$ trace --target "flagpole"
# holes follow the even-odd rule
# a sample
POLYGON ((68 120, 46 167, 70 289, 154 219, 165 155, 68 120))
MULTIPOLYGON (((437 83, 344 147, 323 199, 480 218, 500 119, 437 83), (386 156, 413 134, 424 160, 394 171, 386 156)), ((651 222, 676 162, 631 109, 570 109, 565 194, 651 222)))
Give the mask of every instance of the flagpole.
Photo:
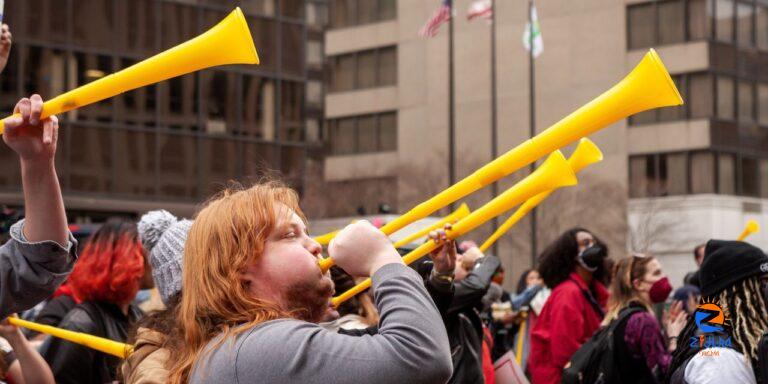
MULTIPOLYGON (((531 138, 535 137, 536 131, 535 102, 535 73, 534 44, 535 43, 533 13, 534 5, 534 0, 529 0, 529 77, 529 103, 530 109, 529 113, 530 129, 529 133, 531 138)), ((531 268, 535 267, 537 255, 537 211, 535 207, 529 214, 530 219, 531 245, 531 268)), ((529 168, 532 174, 534 171, 534 161, 529 168)))
MULTIPOLYGON (((498 158, 498 150, 497 115, 497 86, 496 82, 497 78, 496 47, 496 17, 495 0, 491 0, 491 76, 491 159, 498 158)), ((493 198, 498 197, 498 183, 492 183, 492 194, 493 198)), ((498 216, 495 216, 492 223, 494 233, 499 225, 498 216)), ((493 254, 499 256, 497 242, 494 242, 492 250, 493 254)))
MULTIPOLYGON (((449 30, 448 44, 449 82, 449 113, 448 117, 449 123, 449 185, 453 185, 456 181, 455 168, 455 123, 454 118, 455 114, 454 107, 455 102, 454 65, 454 20, 453 16, 454 6, 454 2, 451 0, 450 5, 449 30)), ((454 203, 452 202, 449 206, 449 211, 454 211, 454 203)))

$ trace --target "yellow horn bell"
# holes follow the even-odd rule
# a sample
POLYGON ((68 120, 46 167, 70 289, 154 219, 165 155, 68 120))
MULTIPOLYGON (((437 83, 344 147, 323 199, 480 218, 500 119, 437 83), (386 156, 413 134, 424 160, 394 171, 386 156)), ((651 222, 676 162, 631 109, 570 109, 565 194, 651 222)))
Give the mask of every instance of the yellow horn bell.
MULTIPOLYGON (((573 171, 559 150, 552 153, 544 163, 531 174, 483 206, 457 222, 447 233, 447 238, 454 239, 475 229, 489 220, 513 208, 526 200, 543 192, 566 186, 574 185, 578 182, 573 171)), ((405 264, 409 264, 428 254, 439 246, 433 241, 428 241, 406 255, 402 259, 405 264)), ((332 299, 332 304, 336 306, 370 287, 372 279, 368 278, 351 289, 332 299)))
MULTIPOLYGON (((245 18, 239 6, 214 27, 197 37, 120 71, 65 93, 45 102, 42 111, 42 118, 65 112, 115 96, 121 93, 209 67, 230 64, 259 64, 259 59, 245 18)), ((0 120, 0 135, 4 130, 4 124, 0 120)))
POLYGON ((737 239, 737 241, 743 241, 749 236, 754 233, 759 232, 760 228, 759 224, 754 220, 749 220, 744 229, 737 239))
MULTIPOLYGON (((484 252, 523 217, 526 215, 548 197, 554 191, 551 190, 535 196, 528 200, 509 217, 478 249, 484 252)), ((602 161, 603 155, 599 148, 593 142, 587 138, 582 138, 579 143, 573 154, 569 157, 568 162, 574 173, 578 173, 583 169, 592 164, 602 161)))
POLYGON ((401 247, 419 238, 427 235, 431 231, 443 228, 446 224, 450 223, 452 224, 465 217, 470 213, 470 210, 466 203, 463 203, 457 210, 435 223, 399 241, 393 244, 395 248, 401 247))
POLYGON ((63 329, 47 325, 40 324, 20 319, 16 317, 9 317, 8 322, 14 325, 26 328, 79 344, 98 351, 124 359, 132 352, 132 346, 127 344, 108 339, 87 334, 63 329))
MULTIPOLYGON (((668 106, 682 105, 683 101, 670 76, 655 50, 651 49, 634 69, 620 82, 604 93, 536 136, 524 142, 428 200, 418 205, 403 215, 383 226, 380 230, 388 235, 415 221, 425 217, 445 206, 464 197, 485 186, 520 169, 553 151, 591 134, 615 122, 637 113, 651 109, 668 106)), ((333 264, 333 260, 329 258, 319 263, 320 268, 324 271, 333 264)))

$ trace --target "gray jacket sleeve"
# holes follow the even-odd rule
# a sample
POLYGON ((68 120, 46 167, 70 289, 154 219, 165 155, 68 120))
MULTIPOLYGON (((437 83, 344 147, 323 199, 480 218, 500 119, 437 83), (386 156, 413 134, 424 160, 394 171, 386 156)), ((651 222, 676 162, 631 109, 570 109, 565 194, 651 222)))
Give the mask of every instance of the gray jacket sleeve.
POLYGON ((380 312, 379 333, 375 335, 351 336, 328 331, 315 324, 289 319, 277 320, 263 323, 243 333, 234 345, 225 341, 211 354, 198 360, 190 383, 281 383, 294 382, 323 384, 338 383, 444 383, 451 377, 452 369, 448 338, 439 313, 430 298, 419 275, 405 265, 389 264, 381 268, 373 277, 375 303, 380 312))
POLYGON ((68 243, 63 246, 51 240, 38 242, 28 242, 24 236, 22 230, 24 223, 24 219, 13 225, 10 230, 11 239, 0 247, 0 318, 4 318, 10 314, 22 311, 30 308, 49 297, 66 278, 72 270, 76 256, 77 242, 70 232, 68 243))

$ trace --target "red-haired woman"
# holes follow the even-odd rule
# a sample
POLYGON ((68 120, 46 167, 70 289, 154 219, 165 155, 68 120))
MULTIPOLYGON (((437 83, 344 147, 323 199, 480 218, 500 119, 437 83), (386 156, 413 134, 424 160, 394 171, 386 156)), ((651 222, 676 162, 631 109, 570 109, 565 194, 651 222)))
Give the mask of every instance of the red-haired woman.
MULTIPOLYGON (((139 289, 142 278, 145 274, 145 255, 139 240, 135 224, 118 220, 111 220, 105 224, 89 239, 70 276, 69 282, 75 295, 83 301, 68 313, 59 326, 63 328, 124 342, 130 325, 141 316, 140 310, 131 304, 139 289)), ((119 359, 74 343, 51 337, 42 347, 44 357, 51 367, 57 383, 102 383, 115 381, 119 359)))

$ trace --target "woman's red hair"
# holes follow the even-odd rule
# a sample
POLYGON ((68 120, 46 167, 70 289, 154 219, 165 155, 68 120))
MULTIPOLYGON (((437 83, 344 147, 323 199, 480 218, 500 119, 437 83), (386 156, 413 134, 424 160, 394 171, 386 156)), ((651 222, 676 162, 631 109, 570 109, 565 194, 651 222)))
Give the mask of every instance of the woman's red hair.
POLYGON ((144 250, 139 240, 135 224, 120 220, 110 220, 89 238, 75 265, 72 273, 69 278, 69 282, 75 295, 83 301, 96 301, 117 304, 127 304, 133 300, 139 289, 140 281, 144 273, 144 250))

